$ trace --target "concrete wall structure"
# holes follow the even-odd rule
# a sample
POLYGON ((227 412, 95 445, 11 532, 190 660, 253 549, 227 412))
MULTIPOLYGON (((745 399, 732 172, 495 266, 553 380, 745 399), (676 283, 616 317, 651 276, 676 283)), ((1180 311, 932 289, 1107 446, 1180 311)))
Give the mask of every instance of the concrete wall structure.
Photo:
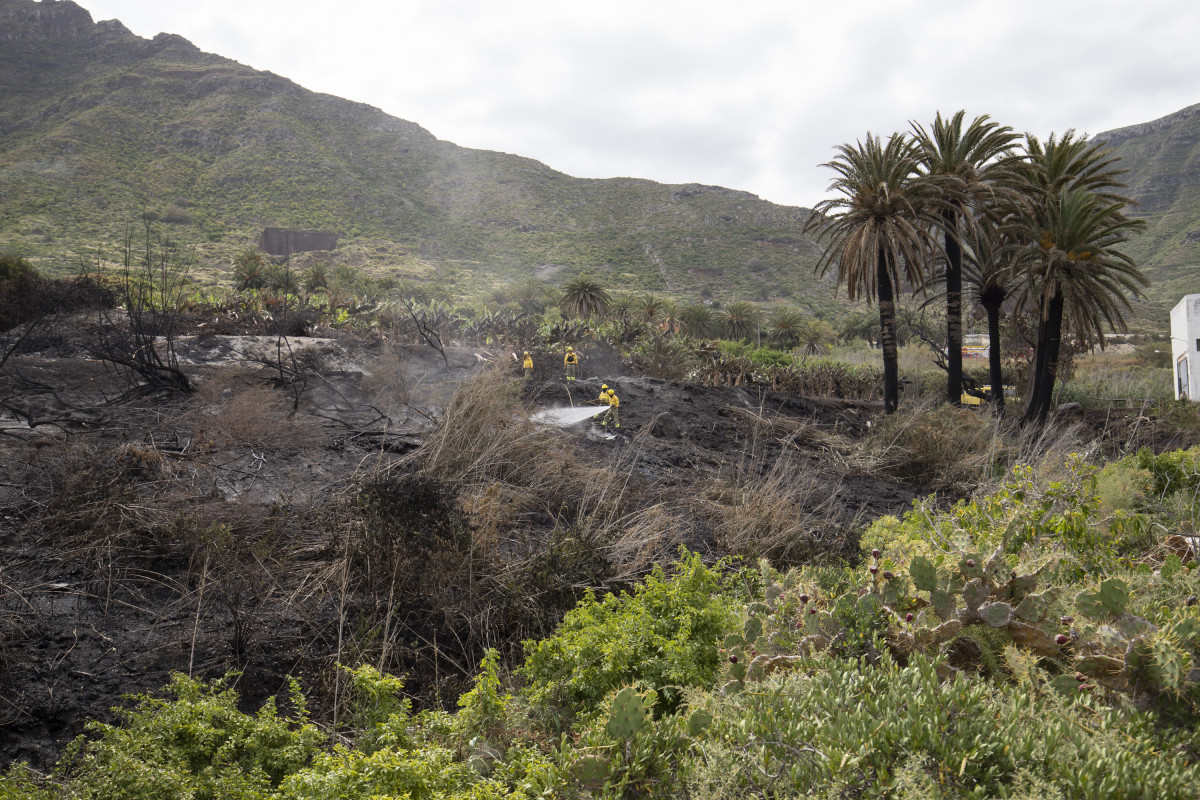
POLYGON ((265 228, 260 236, 258 247, 271 255, 290 255, 300 252, 319 250, 334 250, 337 246, 337 236, 333 233, 297 230, 282 228, 265 228))
POLYGON ((1200 294, 1191 294, 1186 296, 1171 310, 1171 339, 1173 358, 1173 373, 1174 393, 1177 398, 1200 402, 1200 294))

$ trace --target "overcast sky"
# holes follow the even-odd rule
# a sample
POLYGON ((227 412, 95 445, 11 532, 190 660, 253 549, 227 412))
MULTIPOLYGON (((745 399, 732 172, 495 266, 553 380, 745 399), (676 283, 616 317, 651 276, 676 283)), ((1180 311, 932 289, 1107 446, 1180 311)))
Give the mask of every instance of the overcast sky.
POLYGON ((147 39, 162 31, 180 34, 202 49, 284 76, 310 89, 373 105, 460 145, 520 154, 577 177, 639 177, 670 183, 699 182, 746 190, 777 203, 811 206, 824 197, 833 172, 819 166, 833 157, 836 144, 907 128, 911 119, 928 125, 937 111, 987 115, 1020 131, 1043 135, 1071 128, 1090 134, 1152 120, 1200 101, 1200 3, 1195 0, 958 0, 726 0, 621 0, 585 3, 559 0, 77 0, 97 20, 116 19, 147 39))

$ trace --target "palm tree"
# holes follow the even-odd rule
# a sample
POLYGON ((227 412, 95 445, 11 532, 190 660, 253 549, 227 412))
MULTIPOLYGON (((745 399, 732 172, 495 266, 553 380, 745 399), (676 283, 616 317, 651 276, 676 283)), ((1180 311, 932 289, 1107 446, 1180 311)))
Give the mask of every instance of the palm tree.
POLYGON ((720 321, 716 312, 710 307, 701 303, 693 303, 685 306, 680 310, 678 316, 684 335, 697 339, 704 339, 716 337, 720 331, 720 321))
POLYGON ((974 220, 973 211, 1012 181, 1014 160, 1011 149, 1018 136, 1011 128, 994 122, 986 115, 978 116, 963 130, 965 111, 960 110, 947 120, 939 112, 928 133, 920 124, 911 123, 920 149, 920 161, 925 175, 940 191, 944 204, 941 210, 945 260, 944 282, 946 305, 947 403, 959 405, 962 391, 962 227, 974 220))
POLYGON ((784 306, 774 310, 768 319, 767 326, 773 340, 783 346, 790 348, 796 346, 799 340, 799 331, 804 322, 804 318, 795 308, 784 306))
POLYGON ((878 315, 873 315, 866 313, 854 313, 843 320, 838 332, 839 340, 848 343, 856 339, 863 339, 873 346, 879 341, 880 332, 878 315))
POLYGON ((1128 293, 1137 296, 1146 281, 1133 260, 1118 249, 1143 222, 1124 217, 1124 203, 1113 202, 1084 188, 1075 188, 1030 206, 1023 222, 1029 241, 1017 252, 1016 263, 1028 278, 1028 290, 1036 300, 1040 314, 1032 385, 1022 423, 1042 425, 1048 417, 1057 370, 1063 323, 1085 344, 1102 341, 1105 328, 1124 329, 1123 310, 1129 309, 1128 293))
POLYGON ((266 261, 262 253, 255 248, 247 248, 238 253, 234 259, 233 277, 237 291, 263 288, 266 283, 266 261))
POLYGON ((606 310, 606 314, 612 321, 627 323, 633 320, 637 315, 637 302, 629 293, 621 292, 611 297, 606 310))
POLYGON ((835 334, 832 327, 827 322, 814 318, 804 319, 797 332, 799 344, 806 355, 817 355, 824 352, 835 340, 835 334))
POLYGON ((543 284, 535 278, 531 278, 517 285, 512 294, 513 299, 526 314, 542 314, 546 308, 546 298, 543 284))
POLYGON ((1016 288, 1020 278, 1012 263, 1013 249, 1006 244, 1000 229, 992 225, 974 225, 966 230, 962 241, 964 250, 963 277, 970 297, 984 309, 987 317, 989 344, 989 373, 992 407, 997 416, 1003 417, 1005 413, 1005 401, 1003 387, 1000 322, 1003 307, 1016 288))
POLYGON ((683 326, 679 316, 680 312, 680 307, 675 303, 669 300, 664 300, 660 327, 668 334, 679 334, 682 330, 683 326))
POLYGON ((301 282, 299 274, 288 265, 270 265, 265 271, 265 282, 266 286, 277 293, 287 295, 299 295, 301 288, 301 282))
POLYGON ((637 315, 639 320, 646 323, 651 324, 657 323, 663 316, 668 304, 664 299, 657 297, 652 294, 646 294, 639 299, 637 305, 637 315))
POLYGON ((315 262, 308 270, 304 277, 303 283, 305 291, 311 295, 328 288, 329 279, 328 266, 323 262, 315 262))
POLYGON ((588 319, 604 315, 611 301, 610 296, 600 283, 588 276, 578 276, 562 286, 561 305, 567 312, 579 317, 588 319))
POLYGON ((829 187, 843 196, 819 202, 804 229, 817 229, 819 238, 829 237, 830 244, 817 263, 817 271, 823 273, 836 264, 839 285, 845 282, 850 300, 862 296, 878 301, 884 368, 884 412, 895 413, 899 397, 898 352, 896 337, 895 295, 897 285, 906 282, 917 288, 924 286, 923 268, 935 244, 931 233, 932 225, 939 221, 932 212, 937 210, 935 189, 919 174, 918 147, 903 134, 895 133, 885 143, 871 134, 854 146, 838 145, 838 155, 826 165, 839 175, 829 187))
POLYGON ((726 335, 730 338, 736 340, 746 340, 754 338, 760 329, 762 321, 762 312, 758 307, 748 301, 734 301, 727 306, 722 315, 726 335))
POLYGON ((1023 190, 1026 194, 1033 194, 1043 201, 1056 201, 1066 190, 1085 189, 1102 201, 1115 204, 1131 205, 1131 200, 1121 194, 1111 190, 1125 187, 1119 177, 1128 171, 1115 166, 1121 159, 1102 144, 1075 137, 1074 130, 1069 130, 1060 138, 1053 134, 1044 142, 1027 133, 1024 145, 1025 158, 1016 166, 1024 183, 1023 190))

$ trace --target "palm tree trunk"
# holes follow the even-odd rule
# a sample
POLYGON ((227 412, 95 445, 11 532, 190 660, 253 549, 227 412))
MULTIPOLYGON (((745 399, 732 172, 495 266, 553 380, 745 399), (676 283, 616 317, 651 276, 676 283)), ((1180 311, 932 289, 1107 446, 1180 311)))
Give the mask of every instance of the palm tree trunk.
POLYGON ((881 246, 878 252, 877 263, 877 297, 879 304, 880 323, 884 370, 884 408, 886 415, 897 412, 899 396, 898 361, 894 293, 886 250, 881 246))
POLYGON ((945 209, 942 214, 947 227, 945 234, 946 274, 947 376, 947 403, 956 406, 961 404, 962 384, 962 252, 958 237, 958 214, 952 209, 945 209))
POLYGON ((1046 303, 1039 324, 1038 347, 1033 378, 1033 392, 1022 420, 1023 425, 1033 423, 1040 427, 1045 423, 1048 417, 1053 397, 1053 389, 1056 377, 1061 339, 1061 325, 1064 303, 1062 292, 1057 290, 1046 303))
POLYGON ((1000 347, 1000 310, 1003 300, 1002 296, 998 298, 987 297, 982 301, 987 314, 989 338, 989 375, 991 390, 991 402, 995 415, 1003 419, 1006 406, 1004 395, 1001 352, 1000 347))

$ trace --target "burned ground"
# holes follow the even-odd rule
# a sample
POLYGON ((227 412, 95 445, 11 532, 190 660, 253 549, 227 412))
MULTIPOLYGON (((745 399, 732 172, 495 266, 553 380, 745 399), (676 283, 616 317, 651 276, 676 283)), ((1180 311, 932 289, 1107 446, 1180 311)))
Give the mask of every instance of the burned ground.
POLYGON ((287 676, 300 676, 321 716, 338 714, 341 685, 334 663, 371 662, 408 675, 408 687, 423 703, 451 702, 466 684, 485 648, 497 647, 511 664, 520 657, 520 639, 545 634, 586 588, 621 589, 684 545, 714 558, 731 553, 787 561, 854 558, 856 527, 877 515, 899 511, 925 490, 862 467, 855 446, 880 411, 871 403, 797 397, 748 386, 714 387, 628 375, 617 357, 586 353, 580 382, 565 384, 555 354, 536 352, 537 374, 523 384, 510 351, 395 346, 376 336, 340 334, 283 340, 260 328, 197 319, 182 327, 176 355, 193 393, 131 394, 131 376, 90 355, 87 324, 62 325, 27 341, 0 378, 0 671, 0 766, 19 759, 45 769, 90 718, 110 719, 122 695, 159 689, 173 670, 207 678, 238 670, 237 686, 248 708, 286 689, 287 676), (559 430, 532 425, 529 410, 590 402, 604 380, 621 396, 621 434, 585 423, 559 430))

